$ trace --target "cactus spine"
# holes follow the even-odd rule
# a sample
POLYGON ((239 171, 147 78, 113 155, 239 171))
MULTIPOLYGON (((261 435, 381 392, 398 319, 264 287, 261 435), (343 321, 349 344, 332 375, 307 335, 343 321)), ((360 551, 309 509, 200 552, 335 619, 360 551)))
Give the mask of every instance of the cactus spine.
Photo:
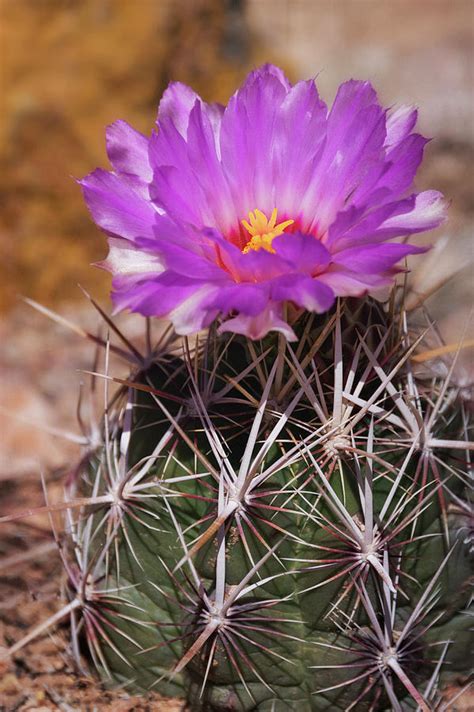
POLYGON ((467 493, 469 456, 468 409, 453 378, 454 361, 444 378, 416 365, 414 357, 428 340, 425 330, 408 327, 406 313, 394 297, 385 307, 371 299, 341 301, 333 312, 320 316, 302 314, 294 326, 299 338, 294 346, 275 334, 259 342, 211 331, 188 341, 167 334, 143 356, 134 346, 122 353, 132 364, 131 374, 116 376, 108 366, 110 343, 105 348, 104 382, 106 407, 100 436, 86 452, 76 478, 67 488, 70 503, 85 497, 83 506, 68 509, 69 554, 65 558, 74 648, 79 658, 81 634, 86 637, 90 654, 105 680, 145 691, 151 688, 170 696, 186 697, 192 710, 435 710, 440 678, 464 671, 468 647, 467 620, 469 562, 467 493), (110 378, 120 382, 111 396, 110 378))

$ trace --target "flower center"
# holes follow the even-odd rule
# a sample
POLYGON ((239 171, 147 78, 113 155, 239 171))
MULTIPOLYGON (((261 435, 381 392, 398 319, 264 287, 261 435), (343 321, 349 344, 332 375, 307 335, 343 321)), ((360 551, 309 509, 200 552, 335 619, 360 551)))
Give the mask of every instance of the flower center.
POLYGON ((285 229, 295 222, 291 219, 277 224, 277 208, 274 208, 269 220, 264 213, 257 209, 249 213, 249 223, 246 219, 241 221, 243 226, 247 230, 251 237, 243 249, 243 253, 247 253, 251 250, 256 250, 264 249, 269 252, 276 253, 272 246, 272 242, 274 238, 284 233, 285 229))

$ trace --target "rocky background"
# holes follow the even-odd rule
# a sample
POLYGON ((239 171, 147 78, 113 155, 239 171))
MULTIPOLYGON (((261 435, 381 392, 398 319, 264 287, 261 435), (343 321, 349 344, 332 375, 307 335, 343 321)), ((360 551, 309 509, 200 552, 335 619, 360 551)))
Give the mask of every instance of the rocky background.
MULTIPOLYGON (((372 79, 385 104, 412 103, 419 105, 421 131, 436 138, 428 147, 417 187, 441 189, 452 202, 448 225, 422 240, 441 245, 413 282, 417 293, 429 293, 435 284, 455 275, 428 303, 448 343, 460 340, 472 305, 474 116, 474 2, 465 0, 0 0, 0 203, 2 207, 0 218, 0 479, 2 514, 43 504, 40 475, 44 475, 51 501, 61 500, 62 477, 76 457, 77 446, 53 432, 55 428, 79 433, 75 417, 79 387, 95 356, 92 344, 65 326, 50 321, 18 300, 23 294, 53 308, 75 324, 96 334, 99 318, 78 288, 78 282, 107 306, 109 276, 89 265, 106 254, 105 240, 90 221, 74 178, 106 164, 103 127, 117 118, 124 118, 146 134, 151 129, 160 95, 171 78, 189 83, 208 100, 226 101, 249 69, 267 60, 281 64, 293 79, 316 76, 322 96, 330 102, 340 82, 350 77, 372 79)), ((108 693, 74 673, 67 652, 67 630, 60 629, 19 652, 12 663, 0 663, 0 710, 178 710, 182 703, 160 703, 156 695, 143 702, 121 693, 108 693)), ((4 527, 0 544, 0 647, 10 645, 58 608, 61 570, 47 514, 40 514, 4 527)), ((473 699, 466 692, 447 705, 450 710, 474 709, 473 699)), ((142 327, 140 319, 124 317, 126 333, 139 337, 142 327)), ((462 377, 468 386, 472 381, 472 359, 464 352, 462 377)), ((459 693, 447 690, 447 701, 459 693)))

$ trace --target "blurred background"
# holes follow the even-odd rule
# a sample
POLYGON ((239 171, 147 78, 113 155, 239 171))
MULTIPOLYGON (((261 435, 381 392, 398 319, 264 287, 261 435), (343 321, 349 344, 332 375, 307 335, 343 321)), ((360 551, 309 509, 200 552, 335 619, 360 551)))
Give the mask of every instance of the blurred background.
MULTIPOLYGON (((104 126, 121 117, 146 134, 152 129, 160 95, 171 79, 188 83, 207 100, 226 102, 248 70, 266 61, 278 62, 293 79, 316 77, 322 97, 330 103, 340 82, 352 77, 372 80, 384 104, 413 103, 420 107, 420 132, 432 137, 416 187, 441 189, 451 201, 450 220, 444 228, 422 238, 425 243, 439 241, 440 248, 428 259, 415 287, 424 293, 451 273, 456 276, 427 303, 448 342, 460 339, 472 304, 474 119, 474 0, 0 0, 0 256, 2 268, 0 282, 0 485, 8 508, 17 509, 41 501, 38 472, 46 470, 51 497, 60 496, 60 478, 55 469, 77 454, 75 446, 31 424, 75 429, 75 403, 82 369, 91 368, 92 345, 19 303, 20 294, 38 300, 85 328, 96 329, 97 316, 76 285, 81 284, 107 306, 109 275, 89 265, 106 255, 106 241, 91 222, 74 179, 107 164, 104 145, 104 126)), ((1 579, 7 587, 2 598, 18 612, 9 624, 25 629, 45 615, 40 606, 18 605, 18 596, 32 592, 55 610, 43 587, 50 576, 39 564, 26 577, 1 579)), ((0 692, 7 695, 6 709, 29 709, 31 695, 39 694, 36 682, 29 693, 25 675, 14 674, 0 692), (17 704, 22 694, 27 702, 17 704)), ((55 645, 49 653, 42 645, 37 651, 30 645, 28 663, 37 676, 50 674, 48 665, 62 669, 55 645)), ((27 551, 31 532, 18 529, 0 547, 0 554, 10 556, 10 543, 27 551)), ((41 532, 50 533, 47 516, 32 518, 41 547, 41 532)), ((141 328, 133 318, 126 320, 129 334, 141 328)), ((108 709, 103 698, 99 709, 108 709)), ((0 605, 0 647, 2 634, 0 605)))

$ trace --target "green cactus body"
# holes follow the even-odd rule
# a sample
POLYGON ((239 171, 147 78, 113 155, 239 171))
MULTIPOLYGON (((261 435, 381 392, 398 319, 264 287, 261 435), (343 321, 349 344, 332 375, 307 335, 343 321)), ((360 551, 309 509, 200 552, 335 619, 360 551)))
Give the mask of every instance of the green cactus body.
POLYGON ((208 334, 191 341, 172 341, 146 357, 109 402, 103 425, 103 443, 88 459, 69 496, 87 496, 95 502, 70 519, 69 530, 77 564, 68 577, 75 631, 85 633, 93 659, 106 680, 143 691, 154 689, 165 695, 186 697, 192 710, 377 710, 432 709, 440 676, 462 672, 467 662, 467 618, 469 563, 465 502, 467 481, 466 413, 449 379, 419 377, 410 359, 420 340, 406 328, 404 310, 386 309, 369 299, 343 303, 327 316, 303 316, 295 326, 300 340, 293 347, 276 335, 256 343, 237 336, 208 334))

